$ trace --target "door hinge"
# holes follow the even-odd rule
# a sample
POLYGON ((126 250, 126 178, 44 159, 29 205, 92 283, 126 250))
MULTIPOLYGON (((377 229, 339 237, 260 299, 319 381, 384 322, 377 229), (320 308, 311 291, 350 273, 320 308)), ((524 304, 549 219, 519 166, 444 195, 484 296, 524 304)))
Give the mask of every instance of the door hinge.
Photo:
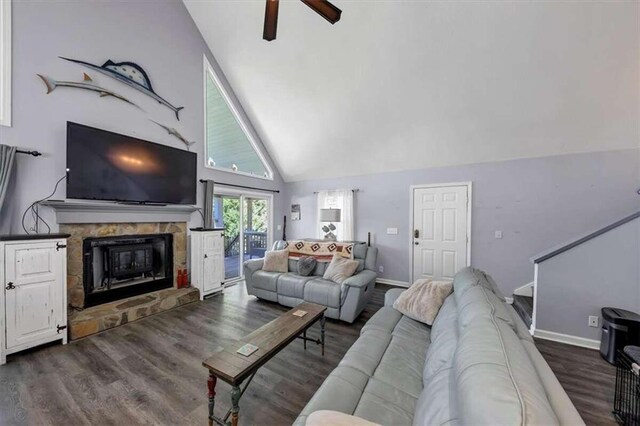
POLYGON ((62 326, 58 325, 57 327, 57 331, 58 335, 61 331, 61 330, 65 330, 67 327, 66 325, 62 326))
POLYGON ((5 290, 10 290, 15 289, 15 286, 13 282, 9 282, 5 288, 7 289, 5 290))
POLYGON ((56 245, 56 251, 60 251, 59 250, 67 247, 67 245, 66 244, 62 244, 57 242, 56 245))

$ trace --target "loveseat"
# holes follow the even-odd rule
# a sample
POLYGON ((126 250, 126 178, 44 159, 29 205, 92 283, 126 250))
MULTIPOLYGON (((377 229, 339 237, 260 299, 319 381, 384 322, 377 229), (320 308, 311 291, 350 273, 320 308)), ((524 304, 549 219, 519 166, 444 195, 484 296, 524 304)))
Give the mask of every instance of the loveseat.
MULTIPOLYGON (((355 243, 353 247, 353 258, 359 262, 358 268, 355 274, 339 284, 322 278, 328 263, 324 262, 318 262, 311 276, 298 276, 297 260, 289 258, 288 273, 262 271, 264 260, 260 259, 249 260, 244 263, 244 273, 246 286, 248 294, 263 299, 279 303, 285 306, 294 307, 304 301, 319 304, 327 307, 326 316, 332 318, 352 323, 362 311, 372 296, 377 276, 375 270, 378 250, 374 247, 368 247, 366 243, 355 243)), ((285 245, 285 241, 276 241, 273 246, 273 250, 282 250, 285 245)))
POLYGON ((402 290, 394 289, 386 293, 384 306, 365 324, 358 339, 308 403, 294 425, 316 425, 321 415, 324 423, 339 423, 328 419, 326 410, 346 424, 357 423, 361 418, 378 424, 409 425, 555 425, 584 425, 577 411, 535 345, 523 322, 505 301, 491 277, 478 269, 464 268, 454 278, 454 292, 446 298, 431 327, 404 316, 391 306, 402 290))

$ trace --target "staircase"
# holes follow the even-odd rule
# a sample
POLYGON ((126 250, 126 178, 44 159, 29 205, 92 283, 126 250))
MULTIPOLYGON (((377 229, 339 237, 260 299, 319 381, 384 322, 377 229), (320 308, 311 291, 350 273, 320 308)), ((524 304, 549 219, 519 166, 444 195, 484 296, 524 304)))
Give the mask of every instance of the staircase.
POLYGON ((524 322, 529 329, 532 323, 533 307, 533 297, 514 294, 512 306, 524 322))

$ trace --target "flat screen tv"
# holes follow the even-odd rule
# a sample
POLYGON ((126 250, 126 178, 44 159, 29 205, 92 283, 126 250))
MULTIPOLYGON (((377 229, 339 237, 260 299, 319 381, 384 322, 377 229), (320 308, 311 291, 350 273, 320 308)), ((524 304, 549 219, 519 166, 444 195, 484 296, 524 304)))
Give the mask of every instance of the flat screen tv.
POLYGON ((121 201, 124 202, 168 204, 196 204, 197 157, 194 153, 107 131, 71 122, 67 122, 67 166, 68 170, 67 189, 67 198, 121 201))

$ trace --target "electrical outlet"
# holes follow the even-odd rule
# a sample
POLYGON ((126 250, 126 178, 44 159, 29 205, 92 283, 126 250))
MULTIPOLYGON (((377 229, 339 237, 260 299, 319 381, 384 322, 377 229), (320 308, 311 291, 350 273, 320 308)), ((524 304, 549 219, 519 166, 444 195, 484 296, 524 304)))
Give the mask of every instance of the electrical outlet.
POLYGON ((588 319, 588 323, 589 327, 596 327, 597 329, 599 322, 599 317, 597 316, 589 316, 588 319))
POLYGON ((384 272, 384 268, 381 264, 378 269, 379 269, 379 273, 383 273, 384 272))
POLYGON ((503 234, 502 231, 495 231, 495 238, 497 239, 501 239, 503 238, 503 234))
POLYGON ((282 229, 282 227, 279 223, 276 228, 278 231, 282 229))

